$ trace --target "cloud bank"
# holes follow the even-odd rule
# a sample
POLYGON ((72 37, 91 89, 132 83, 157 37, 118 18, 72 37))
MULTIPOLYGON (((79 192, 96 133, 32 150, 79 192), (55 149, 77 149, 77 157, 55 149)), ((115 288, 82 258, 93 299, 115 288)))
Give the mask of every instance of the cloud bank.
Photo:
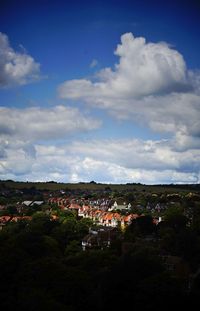
POLYGON ((101 122, 83 114, 77 109, 70 107, 61 106, 56 106, 50 109, 46 108, 35 107, 23 109, 10 108, 0 107, 0 135, 8 138, 9 137, 25 140, 31 141, 59 139, 64 138, 69 135, 75 132, 80 132, 84 131, 93 130, 97 128, 101 125, 101 122))
POLYGON ((75 141, 70 144, 54 145, 34 144, 34 150, 32 144, 18 141, 7 143, 5 147, 6 153, 1 160, 0 170, 1 176, 6 176, 10 178, 18 179, 39 181, 48 180, 56 180, 62 182, 68 181, 70 182, 89 181, 94 180, 108 183, 112 182, 119 183, 129 182, 154 183, 178 183, 195 183, 199 182, 200 174, 200 151, 196 150, 178 151, 168 140, 158 141, 145 141, 134 139, 132 140, 112 140, 75 141), (16 168, 16 161, 18 164, 16 168))

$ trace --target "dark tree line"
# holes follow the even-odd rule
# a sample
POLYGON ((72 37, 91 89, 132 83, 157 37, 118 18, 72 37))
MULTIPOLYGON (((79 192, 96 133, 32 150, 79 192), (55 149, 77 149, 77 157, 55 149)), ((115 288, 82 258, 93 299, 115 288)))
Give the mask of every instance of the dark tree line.
POLYGON ((179 256, 189 263, 191 267, 191 273, 196 273, 200 264, 199 230, 196 222, 188 228, 188 219, 178 209, 169 211, 164 222, 157 225, 153 224, 151 216, 146 216, 136 219, 126 230, 121 239, 117 241, 108 248, 103 250, 97 249, 83 252, 81 248, 81 240, 86 235, 91 224, 86 220, 77 220, 75 216, 71 215, 66 216, 61 222, 53 220, 43 213, 36 213, 30 222, 22 221, 7 225, 0 233, 0 300, 1 310, 37 311, 42 310, 117 310, 121 309, 138 310, 168 310, 173 307, 181 308, 186 305, 190 311, 198 299, 200 288, 200 279, 197 273, 189 289, 186 285, 185 279, 169 272, 163 262, 161 253, 164 252, 174 256, 179 256))

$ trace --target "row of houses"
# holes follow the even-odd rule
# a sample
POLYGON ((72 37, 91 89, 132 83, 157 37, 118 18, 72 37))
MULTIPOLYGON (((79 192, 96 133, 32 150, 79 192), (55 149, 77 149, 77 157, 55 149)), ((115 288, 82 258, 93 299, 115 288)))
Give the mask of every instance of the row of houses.
POLYGON ((79 217, 88 218, 92 220, 96 224, 108 227, 118 227, 124 228, 131 223, 132 220, 137 218, 140 216, 137 214, 120 215, 118 212, 110 212, 92 208, 88 206, 83 206, 78 209, 78 215, 79 217))
POLYGON ((93 207, 97 207, 98 206, 100 208, 109 207, 111 204, 111 199, 103 198, 94 200, 94 199, 77 198, 73 198, 64 196, 60 197, 49 197, 48 200, 49 205, 54 204, 58 206, 63 206, 65 207, 71 204, 72 203, 76 203, 80 205, 87 204, 93 207))
POLYGON ((106 210, 110 211, 117 210, 124 210, 126 211, 131 209, 131 205, 129 202, 127 205, 125 201, 123 204, 119 204, 116 200, 114 203, 109 200, 104 199, 98 200, 94 200, 90 201, 82 199, 72 199, 64 197, 53 197, 48 199, 48 204, 53 205, 57 205, 59 208, 64 209, 79 209, 81 206, 86 205, 90 206, 92 208, 97 208, 101 210, 106 210))
MULTIPOLYGON (((50 204, 56 204, 60 209, 67 210, 76 210, 78 217, 91 219, 95 224, 107 227, 111 227, 114 228, 119 227, 123 229, 131 223, 133 219, 141 217, 137 214, 130 213, 125 215, 121 215, 120 211, 125 211, 129 212, 131 208, 131 204, 126 205, 125 203, 120 205, 119 206, 115 200, 114 204, 110 206, 112 207, 103 208, 99 206, 96 207, 88 205, 81 205, 75 200, 71 200, 70 203, 68 199, 62 198, 50 198, 48 202, 50 204)), ((154 223, 156 224, 161 220, 153 219, 154 223)))
MULTIPOLYGON (((122 228, 130 224, 132 220, 138 218, 139 216, 138 214, 134 214, 122 215, 120 213, 116 212, 111 209, 112 211, 96 208, 93 207, 88 205, 84 205, 82 206, 76 203, 71 203, 69 206, 64 208, 66 210, 76 210, 77 212, 78 217, 87 218, 91 219, 94 223, 100 225, 108 227, 116 227, 120 226, 122 228)), ((116 203, 115 206, 116 208, 116 203)))
POLYGON ((131 206, 129 205, 125 205, 119 206, 119 209, 116 207, 118 207, 117 202, 114 202, 113 206, 105 208, 102 208, 98 206, 98 208, 94 208, 93 206, 87 205, 82 205, 78 204, 75 200, 72 200, 69 204, 69 200, 65 198, 50 198, 48 202, 50 205, 55 204, 60 208, 64 210, 75 210, 77 213, 79 217, 92 219, 91 220, 96 224, 108 227, 116 227, 120 226, 122 228, 130 224, 132 220, 138 218, 136 217, 140 217, 136 214, 131 214, 123 216, 113 210, 122 210, 124 208, 125 210, 129 210, 131 206))
POLYGON ((53 197, 48 199, 48 204, 51 205, 55 205, 59 207, 61 209, 65 210, 69 208, 70 209, 77 209, 84 205, 89 205, 90 207, 97 208, 97 207, 101 209, 106 210, 109 208, 110 201, 108 200, 92 200, 92 201, 81 199, 72 199, 64 197, 53 197))
POLYGON ((78 210, 81 206, 86 205, 87 205, 93 208, 97 208, 101 210, 108 211, 131 211, 132 207, 134 207, 137 209, 142 210, 140 211, 146 210, 153 213, 154 212, 160 212, 166 209, 166 207, 167 207, 165 203, 152 203, 148 202, 145 206, 138 203, 133 206, 132 206, 130 202, 128 203, 124 202, 121 200, 118 201, 106 200, 107 199, 93 200, 78 199, 72 198, 74 199, 63 197, 52 197, 48 199, 48 204, 51 205, 55 205, 64 210, 67 209, 76 209, 78 210))

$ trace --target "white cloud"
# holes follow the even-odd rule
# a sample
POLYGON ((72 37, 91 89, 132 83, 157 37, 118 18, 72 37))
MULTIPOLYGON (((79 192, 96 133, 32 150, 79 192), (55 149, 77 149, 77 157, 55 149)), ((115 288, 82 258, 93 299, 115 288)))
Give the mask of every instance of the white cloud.
POLYGON ((99 127, 101 123, 97 120, 81 113, 78 109, 69 107, 61 106, 57 106, 48 109, 44 108, 35 107, 23 109, 10 108, 0 107, 0 135, 5 137, 9 137, 32 141, 51 139, 55 139, 64 138, 68 135, 75 132, 80 131, 86 131, 95 129, 99 127))
POLYGON ((40 64, 35 61, 32 56, 28 55, 26 51, 22 52, 18 52, 13 50, 13 49, 10 45, 7 35, 0 33, 0 87, 9 87, 15 85, 23 85, 36 80, 40 79, 40 64))
MULTIPOLYGON (((90 84, 91 90, 93 89, 93 92, 106 97, 133 98, 131 97, 137 98, 143 96, 162 94, 168 93, 173 91, 178 92, 189 88, 187 76, 186 66, 182 55, 175 50, 171 49, 166 43, 147 43, 143 37, 135 38, 131 33, 127 33, 121 36, 121 44, 117 46, 115 54, 120 57, 119 63, 115 65, 115 70, 111 70, 110 68, 106 68, 99 73, 100 82, 90 84)), ((72 81, 68 81, 62 84, 60 91, 61 98, 71 98, 69 92, 72 86, 72 81)), ((82 92, 82 85, 90 82, 86 80, 73 80, 73 86, 79 91, 76 96, 77 98, 85 96, 82 92)))
POLYGON ((78 109, 64 106, 56 106, 52 108, 43 108, 35 107, 23 109, 10 108, 0 107, 0 174, 1 178, 12 179, 39 179, 42 175, 45 180, 49 175, 50 179, 59 179, 59 175, 66 167, 70 163, 68 155, 64 149, 54 146, 48 146, 52 140, 60 141, 62 139, 67 139, 72 133, 90 131, 99 127, 101 122, 85 114, 82 114, 78 109), (46 150, 44 156, 42 150, 46 150), (36 145, 39 141, 41 145, 36 145))
POLYGON ((6 178, 41 181, 44 180, 54 180, 63 182, 70 181, 68 182, 89 181, 94 180, 99 182, 116 183, 136 182, 147 183, 178 183, 182 182, 189 183, 194 183, 199 182, 200 173, 200 151, 196 149, 180 151, 168 140, 156 141, 145 141, 135 139, 131 140, 119 140, 77 141, 70 144, 52 145, 31 144, 20 141, 7 142, 7 146, 5 146, 6 156, 0 160, 0 173, 2 177, 6 176, 6 178))
POLYGON ((49 170, 49 166, 54 172, 59 174, 59 180, 64 181, 68 180, 72 182, 95 180, 99 182, 125 183, 128 182, 155 183, 178 183, 182 182, 189 183, 194 183, 199 182, 200 172, 200 150, 195 150, 179 151, 168 141, 143 141, 135 139, 136 140, 110 140, 88 141, 82 142, 80 141, 74 142, 70 145, 59 146, 59 148, 51 146, 36 146, 39 167, 38 172, 41 172, 41 166, 49 170))
POLYGON ((94 58, 90 64, 90 68, 93 68, 97 66, 98 65, 98 61, 95 59, 94 58))
POLYGON ((26 180, 46 180, 69 181, 74 182, 95 180, 99 182, 110 182, 123 183, 130 182, 153 183, 177 183, 181 182, 190 183, 199 182, 200 174, 200 77, 199 71, 193 72, 187 70, 183 56, 165 43, 147 43, 144 38, 136 38, 131 34, 124 34, 115 52, 120 59, 113 69, 106 68, 99 72, 95 81, 87 79, 70 80, 63 83, 59 88, 59 94, 61 98, 83 101, 93 107, 104 108, 117 118, 123 120, 129 119, 149 127, 156 132, 167 132, 171 134, 168 139, 153 140, 125 139, 114 140, 108 139, 84 141, 79 140, 66 144, 61 145, 60 138, 64 139, 74 132, 90 131, 99 127, 102 123, 86 114, 82 114, 78 109, 64 106, 58 106, 51 108, 31 108, 21 109, 0 107, 0 133, 1 137, 0 150, 0 172, 1 178, 21 179, 26 180))
POLYGON ((106 109, 117 118, 122 119, 131 119, 135 122, 138 122, 150 127, 157 132, 170 132, 175 134, 177 131, 187 133, 187 135, 196 135, 200 133, 200 108, 199 104, 200 100, 200 75, 198 71, 194 72, 188 70, 182 55, 177 51, 165 43, 147 43, 143 37, 136 38, 131 33, 127 33, 121 36, 121 44, 118 45, 115 53, 119 58, 119 62, 115 65, 114 69, 106 68, 98 73, 98 81, 93 81, 85 79, 67 81, 60 85, 58 91, 61 98, 85 101, 88 104, 92 106, 106 109))
POLYGON ((177 148, 175 141, 165 140, 155 141, 149 140, 145 141, 136 139, 128 140, 110 140, 106 140, 83 142, 74 142, 70 148, 70 151, 83 157, 89 157, 97 160, 98 161, 102 161, 118 165, 127 169, 148 170, 160 171, 169 170, 180 172, 183 171, 187 171, 194 174, 196 171, 200 171, 200 150, 198 149, 188 148, 184 150, 180 150, 179 145, 177 148))

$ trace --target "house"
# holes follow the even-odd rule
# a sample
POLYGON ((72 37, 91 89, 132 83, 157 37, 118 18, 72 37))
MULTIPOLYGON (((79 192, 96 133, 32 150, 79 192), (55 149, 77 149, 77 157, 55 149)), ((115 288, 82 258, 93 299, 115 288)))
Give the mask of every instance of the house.
POLYGON ((44 204, 44 201, 33 201, 30 206, 37 205, 38 206, 42 206, 40 205, 44 204))
POLYGON ((131 205, 129 202, 128 206, 125 202, 123 204, 119 204, 115 201, 113 205, 107 210, 109 211, 118 210, 122 211, 123 210, 127 210, 127 211, 131 209, 131 205))
POLYGON ((140 216, 137 214, 128 214, 130 215, 123 216, 121 220, 121 228, 123 229, 127 226, 131 224, 132 220, 136 219, 140 216))
POLYGON ((115 228, 105 228, 102 227, 97 230, 90 230, 89 234, 84 237, 82 241, 82 248, 84 252, 87 249, 98 248, 103 249, 109 247, 110 247, 111 243, 116 239, 118 233, 115 228))
POLYGON ((29 206, 30 206, 33 201, 31 201, 25 200, 27 201, 23 201, 22 204, 28 207, 29 206))
POLYGON ((78 211, 81 207, 79 204, 75 203, 71 203, 68 208, 72 210, 77 210, 78 211))
POLYGON ((118 213, 106 212, 102 214, 99 219, 101 224, 108 227, 116 227, 120 224, 121 220, 121 215, 118 213))
POLYGON ((80 206, 78 210, 78 216, 81 217, 85 218, 87 214, 87 210, 88 212, 90 210, 90 206, 84 205, 82 206, 80 206))
POLYGON ((27 201, 23 201, 22 204, 23 205, 28 206, 26 207, 37 205, 38 206, 42 206, 40 205, 44 204, 44 201, 31 201, 25 200, 27 201))

